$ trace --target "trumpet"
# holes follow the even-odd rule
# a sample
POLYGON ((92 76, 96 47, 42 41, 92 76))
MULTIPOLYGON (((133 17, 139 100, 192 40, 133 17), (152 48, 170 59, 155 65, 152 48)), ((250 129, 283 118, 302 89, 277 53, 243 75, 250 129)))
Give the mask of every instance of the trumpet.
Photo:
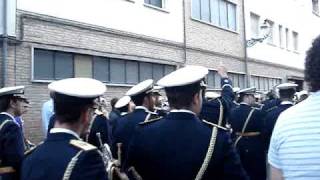
MULTIPOLYGON (((97 138, 98 138, 100 149, 102 153, 102 157, 105 165, 106 166, 106 170, 108 174, 108 179, 111 180, 129 180, 129 179, 126 174, 121 172, 120 169, 120 161, 113 158, 110 148, 108 144, 103 144, 102 142, 101 135, 100 133, 96 133, 97 138)), ((118 145, 118 155, 121 155, 121 145, 122 144, 118 145)))

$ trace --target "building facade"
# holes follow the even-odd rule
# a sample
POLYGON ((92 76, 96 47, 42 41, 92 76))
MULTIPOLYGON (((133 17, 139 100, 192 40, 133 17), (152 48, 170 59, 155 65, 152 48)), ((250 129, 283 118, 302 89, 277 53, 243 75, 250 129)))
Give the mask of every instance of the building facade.
POLYGON ((319 34, 320 21, 318 12, 316 7, 319 7, 315 0, 306 1, 298 0, 282 0, 284 1, 268 0, 259 1, 251 0, 245 0, 245 8, 246 36, 247 41, 264 38, 263 36, 267 37, 262 43, 258 42, 255 44, 248 44, 247 49, 247 54, 249 61, 250 74, 252 75, 251 81, 251 85, 258 87, 260 90, 264 90, 272 84, 272 80, 268 83, 263 76, 294 82, 299 85, 299 90, 303 89, 303 77, 304 61, 306 53, 312 42, 319 34), (263 29, 262 27, 267 24, 268 28, 263 29), (258 68, 257 64, 260 64, 258 68))
MULTIPOLYGON (((42 141, 43 137, 41 130, 41 105, 49 99, 48 83, 59 79, 71 77, 93 77, 106 83, 108 89, 105 95, 108 101, 114 97, 121 97, 133 85, 145 79, 152 78, 156 80, 175 69, 187 64, 207 66, 210 70, 207 79, 210 90, 220 90, 220 80, 216 73, 216 69, 222 64, 228 68, 235 86, 243 88, 247 86, 246 74, 250 74, 253 80, 257 76, 259 90, 267 90, 290 77, 304 77, 302 68, 279 63, 254 56, 250 49, 246 49, 247 40, 250 34, 245 28, 250 26, 248 21, 244 19, 244 14, 248 14, 245 0, 110 0, 106 1, 96 0, 87 1, 83 0, 48 0, 44 1, 24 0, 17 0, 15 36, 7 38, 8 42, 8 49, 6 59, 6 73, 5 86, 26 85, 26 96, 30 98, 32 107, 27 114, 23 115, 26 135, 36 142, 42 141)), ((1 67, 4 58, 1 52, 1 67)), ((296 32, 300 33, 297 28, 296 32)))

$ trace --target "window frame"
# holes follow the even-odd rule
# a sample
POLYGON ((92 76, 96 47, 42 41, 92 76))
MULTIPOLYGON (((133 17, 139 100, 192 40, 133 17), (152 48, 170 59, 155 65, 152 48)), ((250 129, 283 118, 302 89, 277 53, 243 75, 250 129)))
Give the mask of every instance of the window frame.
POLYGON ((161 0, 161 7, 159 7, 150 3, 152 1, 150 0, 144 0, 143 3, 144 6, 147 7, 157 10, 164 12, 169 13, 168 8, 167 10, 167 5, 166 0, 161 0), (147 1, 149 2, 144 2, 147 1))
POLYGON ((259 92, 263 92, 268 91, 272 89, 276 86, 282 83, 282 78, 278 77, 272 77, 264 76, 253 74, 250 77, 253 82, 254 82, 253 85, 256 89, 259 92), (257 86, 256 87, 256 82, 259 85, 257 86), (270 84, 270 81, 272 81, 272 84, 270 84), (256 79, 257 81, 257 82, 255 81, 256 79), (274 83, 275 81, 275 85, 274 83), (260 86, 261 85, 263 86, 260 86))
POLYGON ((199 5, 200 9, 199 8, 200 13, 200 17, 198 20, 197 17, 193 17, 193 0, 191 0, 190 6, 191 10, 190 9, 191 14, 190 15, 190 19, 196 21, 212 26, 213 26, 220 29, 235 33, 239 34, 239 12, 238 3, 228 0, 218 0, 218 7, 219 11, 218 13, 219 19, 219 21, 216 25, 213 21, 212 23, 211 3, 211 0, 207 0, 209 1, 209 21, 202 20, 201 13, 201 0, 196 0, 199 1, 199 5), (235 7, 235 30, 232 30, 232 29, 228 27, 226 28, 222 26, 221 25, 220 5, 220 1, 225 1, 226 3, 227 15, 226 13, 227 19, 227 26, 229 26, 229 23, 228 4, 233 4, 235 7))
POLYGON ((73 59, 73 77, 75 77, 75 65, 74 56, 76 55, 80 55, 89 56, 92 64, 91 78, 94 78, 94 72, 95 70, 94 65, 94 61, 95 57, 99 57, 104 59, 109 62, 108 63, 108 82, 100 81, 109 86, 114 86, 131 87, 135 85, 136 84, 128 83, 127 80, 127 76, 126 78, 127 73, 126 69, 127 63, 128 62, 130 61, 135 62, 138 64, 138 83, 142 81, 140 77, 140 64, 143 63, 147 63, 151 65, 151 77, 149 78, 153 78, 153 70, 156 65, 160 65, 161 67, 162 77, 166 75, 166 67, 168 71, 167 73, 169 73, 177 69, 177 65, 175 64, 171 64, 159 63, 143 61, 133 60, 122 58, 118 58, 103 56, 97 56, 89 54, 78 53, 74 52, 60 50, 40 47, 33 47, 32 45, 31 50, 31 69, 30 67, 31 73, 31 83, 49 83, 60 79, 52 78, 54 79, 36 79, 34 75, 35 71, 35 61, 34 63, 35 51, 37 49, 46 51, 50 51, 54 53, 59 52, 72 54, 73 59), (111 75, 110 68, 111 70, 111 65, 110 61, 113 59, 119 59, 123 61, 124 61, 125 67, 124 72, 124 76, 125 82, 123 83, 116 83, 111 81, 111 75))
POLYGON ((319 16, 319 12, 320 14, 319 10, 320 6, 319 8, 319 1, 317 0, 312 0, 312 12, 317 15, 319 16))
POLYGON ((292 48, 293 46, 293 51, 295 52, 299 52, 299 33, 295 31, 291 31, 292 33, 292 46, 293 44, 292 48))

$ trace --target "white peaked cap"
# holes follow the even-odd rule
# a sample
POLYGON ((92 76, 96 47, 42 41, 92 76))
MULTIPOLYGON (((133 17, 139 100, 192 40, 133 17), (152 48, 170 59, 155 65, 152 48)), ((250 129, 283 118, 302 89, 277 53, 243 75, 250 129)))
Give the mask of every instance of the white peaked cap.
POLYGON ((185 67, 184 67, 172 72, 169 74, 160 79, 157 83, 159 86, 166 87, 174 87, 188 85, 196 82, 199 81, 205 77, 208 73, 209 72, 207 68, 200 66, 189 65, 185 67))
POLYGON ((280 84, 276 87, 279 89, 294 89, 299 85, 292 83, 283 83, 281 84, 280 84))
POLYGON ((130 89, 129 89, 125 95, 130 96, 134 96, 140 94, 144 92, 147 92, 153 88, 153 82, 155 82, 151 79, 149 79, 144 81, 143 81, 134 86, 130 89))
POLYGON ((101 82, 97 80, 90 78, 70 78, 66 79, 60 80, 50 83, 47 88, 51 91, 70 96, 81 98, 95 98, 102 95, 106 92, 106 86, 101 82))
POLYGON ((124 96, 118 100, 115 105, 115 108, 121 108, 129 104, 131 100, 130 96, 124 96))

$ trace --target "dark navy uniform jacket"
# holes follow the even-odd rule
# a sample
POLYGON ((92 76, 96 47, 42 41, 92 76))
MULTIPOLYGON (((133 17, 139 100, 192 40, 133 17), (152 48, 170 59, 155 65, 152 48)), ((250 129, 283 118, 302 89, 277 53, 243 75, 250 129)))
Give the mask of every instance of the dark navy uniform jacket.
POLYGON ((221 124, 220 125, 224 127, 225 127, 232 105, 234 97, 234 93, 233 93, 231 80, 227 78, 222 78, 221 80, 221 84, 222 88, 221 97, 208 101, 204 101, 203 103, 201 112, 199 118, 211 122, 215 124, 219 124, 218 123, 220 112, 220 102, 222 103, 223 109, 223 119, 221 124))
POLYGON ((240 103, 240 106, 237 108, 232 110, 229 117, 229 121, 233 130, 233 138, 240 156, 243 165, 248 174, 252 180, 266 180, 266 160, 264 150, 264 144, 265 140, 263 135, 263 131, 265 126, 264 119, 264 113, 260 110, 243 103, 240 103), (246 120, 251 110, 254 110, 251 117, 248 122, 243 134, 241 134, 246 120))
POLYGON ((266 125, 265 129, 266 145, 266 150, 268 150, 269 145, 271 136, 272 134, 273 129, 278 118, 281 113, 287 109, 293 106, 293 103, 291 102, 287 102, 289 103, 282 103, 275 108, 270 111, 266 114, 265 121, 266 125))
POLYGON ((103 180, 107 179, 107 175, 104 163, 101 156, 98 151, 97 148, 87 143, 80 140, 75 136, 68 133, 61 132, 59 133, 50 133, 45 141, 29 153, 27 153, 26 157, 23 163, 22 172, 22 180, 60 180, 68 174, 71 175, 69 179, 76 180, 85 180, 92 179, 103 180), (69 173, 66 173, 66 168, 69 168, 69 173))
POLYGON ((99 140, 97 136, 97 133, 100 133, 102 144, 106 144, 111 145, 111 129, 109 124, 109 120, 102 114, 98 114, 100 115, 96 115, 94 119, 93 119, 91 123, 92 123, 89 127, 88 132, 89 130, 89 134, 88 134, 85 139, 86 141, 87 142, 99 148, 100 148, 100 145, 99 140))
POLYGON ((281 100, 277 98, 278 99, 267 100, 263 102, 262 111, 265 111, 263 112, 267 113, 278 106, 281 102, 281 100))
POLYGON ((121 116, 120 112, 116 109, 113 109, 109 114, 109 119, 110 123, 109 123, 113 132, 114 128, 115 129, 116 124, 116 120, 121 117, 121 116))
POLYGON ((54 128, 55 120, 56 119, 55 116, 56 118, 55 114, 54 114, 50 117, 48 125, 47 136, 49 134, 51 129, 54 128))
POLYGON ((19 175, 22 161, 24 153, 24 145, 22 133, 20 128, 18 124, 17 125, 14 121, 13 117, 9 116, 8 114, 2 113, 0 115, 0 179, 5 180, 12 180, 19 179, 19 175), (13 168, 16 172, 12 173, 1 173, 1 168, 6 168, 9 167, 13 168))
POLYGON ((117 119, 117 124, 115 129, 113 133, 111 149, 114 157, 118 157, 117 155, 118 149, 117 147, 117 143, 122 143, 121 150, 122 151, 121 156, 121 161, 124 161, 125 154, 127 153, 127 148, 137 125, 145 120, 148 114, 147 109, 142 107, 138 106, 134 111, 122 117, 117 119))
MULTIPOLYGON (((195 115, 189 112, 170 112, 167 116, 161 119, 139 125, 130 145, 128 155, 128 160, 125 164, 126 168, 134 167, 140 176, 145 180, 190 180, 195 178, 205 158, 208 148, 212 133, 213 126, 203 122, 195 115)), ((241 164, 238 156, 232 146, 232 143, 227 132, 219 128, 217 131, 216 142, 214 149, 213 155, 209 161, 208 167, 202 179, 206 179, 210 180, 221 179, 234 180, 247 178, 241 164)))

